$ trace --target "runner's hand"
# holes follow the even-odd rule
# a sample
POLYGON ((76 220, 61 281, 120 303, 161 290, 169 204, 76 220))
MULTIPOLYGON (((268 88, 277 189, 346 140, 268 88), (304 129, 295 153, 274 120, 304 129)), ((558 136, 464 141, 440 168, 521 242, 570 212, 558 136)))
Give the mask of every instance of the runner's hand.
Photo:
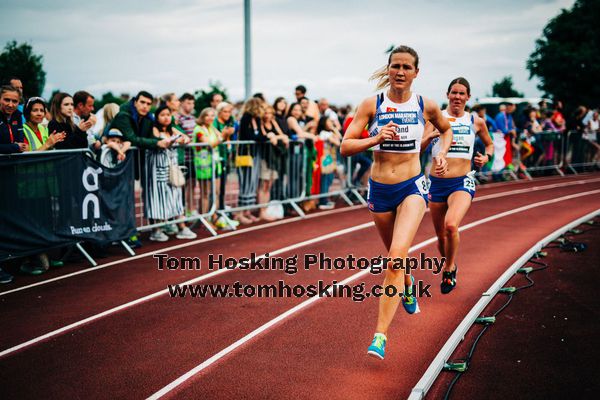
POLYGON ((445 175, 448 170, 448 166, 447 161, 445 157, 445 154, 441 153, 439 153, 434 159, 435 170, 437 175, 441 176, 445 175))
POLYGON ((474 159, 475 166, 479 167, 480 168, 488 162, 489 160, 487 155, 482 155, 479 151, 478 153, 477 151, 476 156, 474 159))
POLYGON ((378 141, 377 143, 379 144, 387 140, 393 140, 397 135, 397 129, 399 125, 391 121, 390 122, 381 128, 377 136, 378 141))

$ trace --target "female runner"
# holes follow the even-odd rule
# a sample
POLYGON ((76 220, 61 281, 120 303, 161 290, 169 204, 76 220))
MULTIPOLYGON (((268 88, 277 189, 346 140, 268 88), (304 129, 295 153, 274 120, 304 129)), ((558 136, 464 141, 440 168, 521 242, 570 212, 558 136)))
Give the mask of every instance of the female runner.
MULTIPOLYGON (((447 259, 442 272, 441 293, 448 294, 456 285, 456 266, 455 261, 459 243, 458 226, 468 210, 475 193, 475 182, 470 172, 475 140, 475 134, 479 135, 485 147, 485 156, 477 152, 474 162, 477 167, 481 167, 489 161, 493 154, 494 147, 485 122, 482 118, 465 112, 465 106, 470 97, 470 85, 465 78, 459 77, 450 82, 447 93, 449 105, 442 113, 449 120, 453 133, 453 141, 447 153, 443 152, 446 156, 448 164, 448 172, 441 176, 437 170, 432 170, 430 174, 429 205, 433 222, 438 239, 438 246, 440 254, 447 259)), ((433 140, 432 155, 434 158, 445 148, 436 136, 439 134, 429 124, 425 130, 424 139, 421 145, 423 149, 433 140)))
MULTIPOLYGON (((365 99, 359 106, 356 115, 347 130, 341 146, 342 156, 350 156, 374 147, 374 160, 369 181, 368 205, 379 233, 387 249, 389 259, 406 259, 409 249, 427 206, 428 185, 420 170, 419 151, 426 121, 430 121, 441 133, 442 149, 435 157, 435 172, 441 176, 446 172, 445 150, 450 146, 452 132, 449 124, 443 117, 439 108, 432 100, 426 99, 412 92, 411 85, 418 73, 418 55, 411 47, 399 46, 391 52, 387 64, 373 75, 372 79, 379 79, 377 90, 389 88, 376 96, 365 99), (368 123, 370 137, 361 139, 361 132, 368 123)), ((387 339, 387 332, 401 300, 406 311, 411 314, 418 311, 417 301, 412 289, 414 279, 401 269, 392 269, 392 261, 388 262, 383 286, 394 286, 401 297, 381 296, 375 336, 367 353, 383 360, 387 339)))

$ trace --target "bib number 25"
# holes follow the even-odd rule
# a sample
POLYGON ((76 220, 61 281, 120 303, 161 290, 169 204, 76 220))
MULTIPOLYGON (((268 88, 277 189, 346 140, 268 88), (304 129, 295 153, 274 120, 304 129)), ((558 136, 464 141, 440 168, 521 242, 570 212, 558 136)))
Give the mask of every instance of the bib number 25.
POLYGON ((475 181, 471 178, 470 177, 466 177, 464 180, 464 188, 469 189, 467 190, 474 191, 475 189, 475 181))

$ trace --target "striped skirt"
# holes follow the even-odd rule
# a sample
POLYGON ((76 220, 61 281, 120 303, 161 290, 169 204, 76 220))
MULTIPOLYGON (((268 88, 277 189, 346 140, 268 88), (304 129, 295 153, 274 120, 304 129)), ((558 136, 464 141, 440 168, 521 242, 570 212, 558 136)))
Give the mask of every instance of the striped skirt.
POLYGON ((169 169, 172 164, 177 165, 177 154, 176 149, 169 149, 161 150, 146 150, 145 164, 146 172, 143 184, 143 192, 146 218, 160 220, 168 220, 183 215, 184 211, 182 193, 182 188, 172 186, 169 182, 169 169))

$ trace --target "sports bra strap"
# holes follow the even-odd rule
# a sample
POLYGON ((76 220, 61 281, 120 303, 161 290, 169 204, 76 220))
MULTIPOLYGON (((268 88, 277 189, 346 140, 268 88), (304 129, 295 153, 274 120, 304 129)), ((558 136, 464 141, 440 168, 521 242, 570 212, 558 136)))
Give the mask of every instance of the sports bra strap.
POLYGON ((421 95, 417 95, 418 97, 418 103, 422 113, 423 111, 424 113, 424 103, 423 99, 421 95))
POLYGON ((380 107, 384 100, 384 93, 382 92, 377 96, 376 107, 376 111, 378 111, 380 107))
POLYGON ((471 123, 474 124, 474 117, 475 116, 471 115, 471 123))

